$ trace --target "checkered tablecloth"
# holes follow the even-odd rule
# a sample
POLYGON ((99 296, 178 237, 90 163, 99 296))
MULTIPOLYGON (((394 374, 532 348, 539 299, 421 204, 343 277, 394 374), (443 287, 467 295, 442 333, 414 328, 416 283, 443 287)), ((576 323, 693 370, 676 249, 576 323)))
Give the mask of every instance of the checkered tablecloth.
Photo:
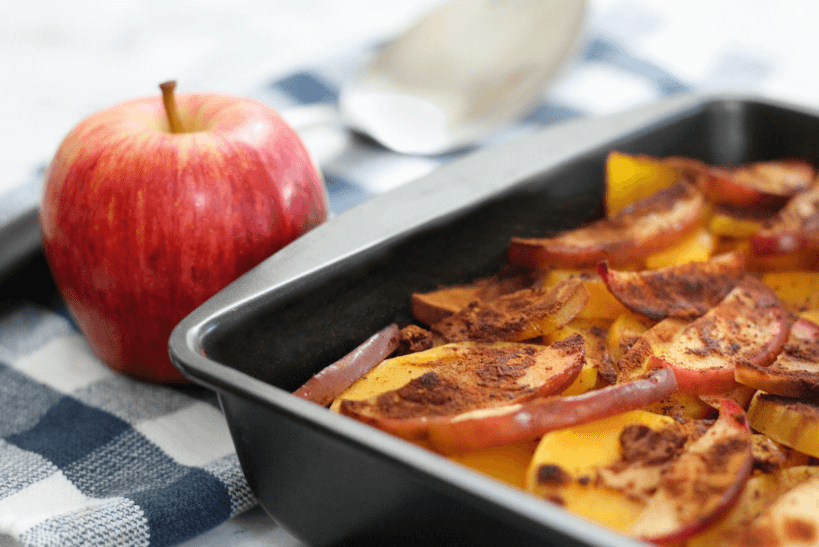
POLYGON ((59 312, 23 304, 0 319, 0 501, 0 530, 28 546, 172 545, 200 533, 253 506, 255 501, 242 475, 221 413, 207 394, 181 391, 137 382, 111 372, 95 358, 71 321, 59 312))
MULTIPOLYGON (((146 384, 115 374, 98 361, 59 302, 48 306, 19 300, 0 308, 0 546, 166 546, 195 537, 256 505, 243 476, 224 421, 214 397, 205 391, 146 384)), ((778 65, 769 53, 719 44, 721 55, 710 52, 711 63, 690 68, 656 61, 663 56, 648 38, 667 21, 639 2, 618 2, 622 10, 598 14, 584 37, 581 52, 540 105, 508 130, 479 145, 486 146, 580 116, 595 115, 638 105, 669 95, 733 82, 752 89, 778 65)), ((287 73, 274 76, 244 93, 271 105, 290 117, 319 161, 326 180, 332 214, 338 214, 363 201, 423 175, 469 151, 431 157, 409 156, 393 153, 329 120, 315 125, 303 118, 313 112, 326 113, 337 99, 340 85, 379 45, 372 45, 326 54, 287 73)), ((38 202, 46 159, 31 166, 29 178, 0 196, 0 226, 38 202)), ((699 32, 689 32, 691 59, 705 58, 696 42, 699 32)))

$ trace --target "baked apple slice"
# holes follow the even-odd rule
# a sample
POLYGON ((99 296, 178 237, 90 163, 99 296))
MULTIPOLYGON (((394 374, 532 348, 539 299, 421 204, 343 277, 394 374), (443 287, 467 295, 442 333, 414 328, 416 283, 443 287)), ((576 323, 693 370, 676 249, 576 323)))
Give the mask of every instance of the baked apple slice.
POLYGON ((426 293, 413 293, 411 300, 411 311, 413 316, 417 321, 426 325, 431 325, 461 310, 471 302, 480 299, 481 287, 472 285, 447 287, 426 293))
MULTIPOLYGON (((780 470, 795 467, 806 466, 810 464, 811 457, 771 439, 767 436, 761 433, 753 433, 753 449, 752 449, 754 460, 753 469, 762 473, 774 473, 780 470)), ((819 466, 816 469, 817 476, 819 476, 819 466)))
MULTIPOLYGON (((641 334, 617 363, 617 383, 629 382, 644 375, 649 371, 653 357, 662 354, 686 328, 689 322, 679 318, 669 317, 659 322, 641 334)), ((684 418, 702 419, 713 413, 712 409, 697 396, 689 393, 675 392, 654 403, 646 406, 645 410, 663 415, 684 418)))
POLYGON ((740 208, 727 205, 717 205, 712 208, 713 212, 708 224, 708 231, 717 236, 735 239, 748 238, 765 227, 765 223, 776 217, 776 211, 740 208))
POLYGON ((819 458, 819 402, 815 398, 807 399, 795 399, 761 392, 757 392, 752 400, 748 410, 748 416, 752 427, 759 432, 784 445, 795 449, 803 453, 819 458))
POLYGON ((649 370, 652 357, 663 353, 680 335, 689 324, 688 321, 678 318, 670 317, 653 325, 638 337, 617 363, 617 383, 627 382, 645 375, 649 370))
POLYGON ((397 349, 399 336, 399 330, 396 324, 391 324, 374 335, 341 359, 321 370, 294 392, 295 396, 311 401, 322 406, 327 406, 341 393, 397 349))
POLYGON ((676 391, 676 382, 673 372, 668 369, 654 371, 646 378, 586 392, 580 395, 563 397, 559 396, 538 399, 523 403, 462 413, 445 420, 438 420, 430 424, 428 440, 436 450, 443 454, 457 454, 491 446, 496 446, 535 439, 551 431, 588 422, 646 406, 676 391))
POLYGON ((810 188, 814 181, 816 174, 813 166, 804 161, 786 159, 753 163, 733 168, 711 167, 698 182, 703 193, 714 203, 757 209, 776 209, 783 206, 791 197, 810 188))
POLYGON ((560 394, 565 396, 577 395, 595 388, 600 378, 611 377, 614 370, 614 365, 608 353, 607 347, 608 321, 601 319, 581 319, 577 318, 559 330, 545 337, 545 342, 550 344, 576 334, 581 335, 585 341, 585 365, 573 384, 560 394))
POLYGON ((562 327, 579 314, 589 300, 589 293, 580 279, 567 279, 548 289, 539 288, 525 289, 488 301, 473 301, 464 309, 433 324, 431 330, 446 342, 469 341, 491 342, 504 341, 522 341, 549 334, 562 327))
POLYGON ((737 383, 734 388, 728 393, 717 395, 701 395, 697 396, 703 403, 718 410, 721 399, 729 399, 743 409, 747 409, 751 401, 757 390, 753 388, 737 383))
POLYGON ((732 402, 725 399, 721 404, 718 420, 664 471, 657 490, 648 503, 645 510, 629 530, 631 534, 643 540, 662 545, 676 544, 687 540, 719 519, 733 504, 741 493, 750 475, 753 461, 751 432, 744 411, 732 402))
POLYGON ((819 187, 815 187, 793 197, 772 221, 766 224, 764 229, 755 233, 751 238, 751 248, 754 255, 775 255, 792 253, 806 249, 814 249, 819 248, 819 187))
POLYGON ((787 339, 789 328, 789 312, 770 288, 751 276, 745 276, 718 305, 686 327, 666 351, 659 357, 653 356, 649 367, 670 367, 675 373, 681 392, 705 395, 725 394, 733 390, 736 384, 734 373, 737 362, 746 362, 762 366, 771 364, 787 339))
POLYGON ((680 175, 688 180, 699 184, 699 179, 707 174, 712 167, 709 163, 686 156, 669 156, 661 159, 664 164, 677 170, 680 175))
MULTIPOLYGON (((607 343, 608 351, 616 365, 622 358, 639 339, 644 333, 657 323, 640 314, 636 314, 630 311, 627 311, 616 318, 609 329, 607 343)), ((614 383, 613 380, 608 383, 614 383)))
POLYGON ((816 179, 816 169, 806 161, 797 159, 787 159, 757 162, 735 167, 723 167, 713 166, 695 159, 682 157, 669 157, 662 160, 665 164, 675 169, 684 177, 695 182, 712 203, 750 209, 776 209, 783 206, 790 198, 810 188, 816 179))
POLYGON ((819 467, 801 465, 796 467, 786 468, 755 476, 749 479, 741 495, 725 517, 712 527, 688 541, 685 547, 711 547, 716 546, 737 547, 786 545, 788 543, 778 543, 756 525, 775 503, 790 491, 807 481, 819 480, 819 467))
POLYGON ((469 284, 441 288, 437 290, 424 293, 413 293, 411 300, 411 310, 414 318, 423 324, 430 325, 461 310, 474 300, 488 301, 523 289, 530 288, 539 280, 540 276, 534 271, 510 266, 493 276, 481 279, 469 284))
POLYGON ((769 393, 793 398, 816 397, 819 392, 819 325, 801 317, 793 324, 787 341, 773 363, 768 366, 757 365, 747 362, 738 362, 735 371, 735 379, 742 384, 769 393))
POLYGON ((802 546, 819 544, 819 514, 817 514, 817 499, 819 499, 819 478, 812 477, 799 484, 785 493, 754 521, 744 534, 745 538, 758 540, 762 538, 767 544, 782 546, 802 546))
POLYGON ((526 488, 530 493, 559 505, 567 510, 620 532, 626 531, 644 509, 647 500, 656 488, 664 464, 678 455, 685 441, 684 426, 672 418, 640 410, 634 410, 584 424, 550 432, 542 437, 528 467, 526 488))
POLYGON ((601 278, 596 271, 590 269, 576 270, 553 269, 546 273, 543 282, 543 287, 551 287, 569 278, 576 278, 582 280, 589 293, 589 302, 578 315, 577 319, 607 319, 614 320, 627 310, 609 291, 601 278))
POLYGON ((598 264, 598 272, 611 293, 626 307, 651 319, 659 321, 667 317, 675 317, 691 320, 703 315, 722 300, 734 287, 745 274, 745 265, 744 256, 738 252, 719 255, 705 262, 693 262, 661 269, 636 272, 612 270, 605 261, 598 264))
POLYGON ((511 263, 534 269, 541 269, 553 266, 564 268, 594 268, 599 261, 608 260, 614 268, 641 263, 647 255, 672 246, 675 242, 697 230, 701 226, 706 207, 704 197, 693 185, 680 181, 671 186, 626 207, 611 217, 547 238, 513 238, 507 251, 511 263))
POLYGON ((458 356, 424 362, 419 354, 414 354, 414 365, 428 370, 395 389, 388 390, 361 400, 342 399, 338 406, 339 412, 406 439, 421 440, 425 438, 431 425, 471 411, 484 412, 494 407, 516 404, 537 397, 559 393, 573 383, 584 365, 584 339, 579 335, 573 335, 550 346, 502 343, 492 344, 472 343, 454 345, 458 356))
POLYGON ((458 343, 452 344, 438 345, 425 350, 407 354, 398 355, 385 360, 359 379, 336 398, 330 406, 330 411, 339 412, 341 400, 363 400, 393 390, 399 389, 412 380, 430 372, 429 364, 441 365, 447 363, 454 363, 462 359, 463 353, 476 344, 472 343, 458 343))

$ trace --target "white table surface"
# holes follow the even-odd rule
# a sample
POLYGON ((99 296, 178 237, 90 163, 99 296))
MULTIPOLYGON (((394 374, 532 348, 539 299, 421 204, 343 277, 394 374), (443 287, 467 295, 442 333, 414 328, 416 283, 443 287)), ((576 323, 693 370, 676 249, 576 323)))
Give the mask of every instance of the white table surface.
MULTIPOLYGON (((174 78, 185 91, 214 91, 244 95, 275 78, 343 49, 354 49, 388 38, 441 0, 404 0, 395 3, 378 0, 211 0, 120 2, 89 0, 78 2, 51 0, 3 0, 0 4, 0 103, 4 105, 0 138, 0 194, 30 180, 35 169, 49 161, 63 136, 84 116, 127 98, 157 93, 157 83, 174 78)), ((819 64, 816 60, 815 26, 819 16, 819 1, 701 0, 670 2, 639 0, 590 0, 589 26, 625 44, 631 52, 657 65, 697 89, 748 91, 819 109, 819 64)), ((225 545, 244 547, 267 545, 287 546, 300 544, 256 508, 183 545, 190 547, 225 545)), ((614 87, 600 100, 584 104, 587 112, 601 114, 634 106, 641 101, 639 90, 614 87)), ((593 71, 550 90, 570 102, 583 104, 585 90, 596 84, 593 71)))

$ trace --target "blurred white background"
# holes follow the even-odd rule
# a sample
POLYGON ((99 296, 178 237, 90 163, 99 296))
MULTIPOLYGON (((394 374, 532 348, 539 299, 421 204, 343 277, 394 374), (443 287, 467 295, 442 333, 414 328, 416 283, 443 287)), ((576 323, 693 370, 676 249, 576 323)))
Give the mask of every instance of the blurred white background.
MULTIPOLYGON (((48 161, 64 135, 85 115, 128 98, 157 93, 158 82, 177 78, 180 91, 213 91, 249 95, 275 77, 346 50, 362 50, 391 36, 442 0, 405 0, 397 3, 374 0, 235 0, 231 2, 208 0, 127 2, 35 0, 5 0, 0 3, 0 101, 5 105, 0 143, 0 193, 28 180, 34 167, 48 161)), ((683 3, 639 0, 591 0, 587 31, 614 39, 636 56, 660 67, 698 90, 733 89, 750 91, 810 106, 819 105, 819 65, 816 61, 815 21, 819 19, 819 3, 812 0, 690 0, 683 3)), ((638 81, 612 85, 602 94, 597 81, 606 75, 587 70, 555 87, 552 94, 583 105, 585 113, 603 113, 627 108, 655 96, 638 81)))
POLYGON ((103 0, 76 2, 53 0, 3 0, 0 4, 0 74, 0 99, 8 106, 3 116, 4 133, 0 139, 0 163, 5 167, 0 175, 0 191, 23 182, 32 166, 49 159, 66 133, 86 115, 129 98, 158 93, 158 83, 171 79, 179 80, 179 92, 212 91, 245 95, 271 79, 344 48, 354 48, 386 38, 436 4, 436 0, 385 2, 370 0, 233 0, 229 2, 215 0, 110 2, 103 0))

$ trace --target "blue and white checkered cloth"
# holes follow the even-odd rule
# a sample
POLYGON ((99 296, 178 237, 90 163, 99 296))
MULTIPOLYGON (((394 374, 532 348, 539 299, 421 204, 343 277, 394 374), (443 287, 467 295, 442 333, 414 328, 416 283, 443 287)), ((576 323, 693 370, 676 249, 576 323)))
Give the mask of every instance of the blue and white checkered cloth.
MULTIPOLYGON (((84 339, 64 311, 25 302, 3 307, 0 316, 0 545, 47 546, 170 546, 203 533, 256 504, 241 472, 223 416, 212 398, 199 392, 142 383, 113 373, 93 356, 84 339)), ((685 84, 655 65, 632 55, 615 40, 592 34, 553 94, 515 127, 487 144, 578 116, 599 113, 600 104, 610 105, 613 96, 623 108, 689 89, 685 84)), ((420 157, 399 155, 337 127, 305 129, 304 137, 320 161, 326 180, 333 214, 426 173, 460 154, 420 157)), ((293 73, 247 93, 285 112, 303 105, 336 101, 340 82, 371 52, 361 50, 293 73)), ((39 199, 39 186, 36 180, 0 200, 0 225, 4 208, 20 208, 39 199)))
POLYGON ((194 396, 175 389, 138 382, 112 372, 93 356, 86 342, 68 318, 55 311, 24 303, 0 319, 0 530, 27 546, 147 546, 172 545, 201 533, 256 504, 241 473, 223 415, 208 397, 194 396))

